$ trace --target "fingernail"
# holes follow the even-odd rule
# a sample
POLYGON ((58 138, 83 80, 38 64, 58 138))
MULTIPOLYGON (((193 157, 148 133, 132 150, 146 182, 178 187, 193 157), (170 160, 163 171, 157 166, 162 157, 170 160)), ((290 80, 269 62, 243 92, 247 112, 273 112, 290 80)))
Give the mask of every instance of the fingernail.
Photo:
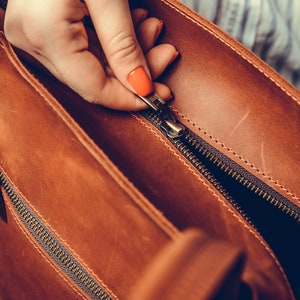
POLYGON ((177 50, 174 55, 169 62, 170 65, 179 55, 179 53, 177 50))
POLYGON ((162 22, 164 21, 160 20, 158 25, 157 28, 156 33, 154 39, 156 40, 159 36, 160 35, 163 28, 164 23, 162 22))
POLYGON ((153 87, 151 79, 150 79, 142 65, 131 72, 128 76, 128 81, 137 94, 144 97, 148 95, 153 91, 153 87))
POLYGON ((138 19, 136 20, 135 25, 136 26, 137 26, 146 19, 148 15, 148 11, 143 9, 138 19))
POLYGON ((140 17, 139 19, 139 23, 140 22, 144 21, 147 17, 148 15, 148 11, 147 10, 143 10, 143 12, 140 17))
POLYGON ((172 93, 171 94, 167 99, 166 97, 165 101, 169 101, 173 99, 173 97, 174 97, 172 93))

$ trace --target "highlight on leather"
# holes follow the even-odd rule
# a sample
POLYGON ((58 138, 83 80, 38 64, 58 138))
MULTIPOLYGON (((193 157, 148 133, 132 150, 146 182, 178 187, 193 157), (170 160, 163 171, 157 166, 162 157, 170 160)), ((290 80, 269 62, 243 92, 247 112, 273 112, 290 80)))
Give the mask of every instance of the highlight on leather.
POLYGON ((0 221, 0 258, 0 297, 11 298, 74 299, 102 298, 107 299, 126 299, 139 293, 145 297, 176 297, 190 299, 199 293, 204 297, 211 295, 245 298, 245 294, 255 299, 294 299, 299 297, 299 246, 296 238, 299 234, 299 156, 300 140, 294 138, 299 136, 299 92, 250 52, 215 26, 175 0, 135 1, 163 21, 167 28, 161 40, 174 44, 181 54, 180 58, 161 79, 174 93, 174 102, 159 105, 158 113, 152 110, 132 114, 110 110, 87 103, 18 50, 10 47, 2 31, 0 37, 0 87, 1 95, 0 124, 0 163, 2 199, 1 206, 7 222, 0 221), (175 124, 182 124, 183 133, 175 136, 166 134, 165 111, 171 109, 175 124), (206 289, 197 290, 202 277, 206 289), (181 232, 188 228, 198 228, 202 231, 181 232))

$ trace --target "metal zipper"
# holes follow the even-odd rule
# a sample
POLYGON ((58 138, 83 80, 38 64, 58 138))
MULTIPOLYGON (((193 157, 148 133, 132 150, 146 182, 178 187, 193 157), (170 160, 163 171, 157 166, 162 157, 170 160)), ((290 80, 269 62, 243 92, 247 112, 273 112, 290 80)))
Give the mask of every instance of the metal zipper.
POLYGON ((212 173, 210 168, 215 168, 230 176, 235 181, 254 193, 298 222, 300 222, 300 209, 279 193, 253 175, 208 143, 199 137, 187 128, 176 119, 165 101, 156 94, 154 93, 149 96, 145 97, 138 96, 151 107, 150 109, 139 112, 142 115, 163 133, 169 140, 190 162, 197 170, 207 178, 209 182, 213 184, 216 189, 250 222, 252 222, 245 212, 241 209, 241 205, 236 201, 232 197, 217 178, 212 173))
POLYGON ((300 297, 299 277, 300 261, 298 257, 300 252, 300 247, 297 240, 300 235, 300 208, 252 174, 205 141, 183 125, 174 117, 170 109, 164 101, 158 95, 154 94, 149 99, 145 100, 146 96, 142 98, 146 103, 151 101, 150 109, 140 112, 146 119, 162 132, 180 153, 202 174, 255 230, 270 246, 276 255, 287 275, 293 288, 295 295, 300 297))
MULTIPOLYGON (((300 209, 279 193, 267 185, 223 154, 211 145, 196 135, 177 120, 165 102, 156 93, 146 97, 139 97, 149 105, 150 109, 140 112, 144 117, 162 132, 176 148, 225 198, 242 216, 253 227, 259 232, 262 232, 260 226, 257 226, 256 222, 249 213, 246 206, 235 198, 228 188, 228 184, 220 179, 224 175, 236 184, 259 198, 286 215, 290 219, 299 225, 300 221, 300 209)), ((93 299, 107 300, 111 298, 108 294, 97 282, 80 264, 53 235, 19 196, 0 171, 0 182, 19 216, 24 224, 33 236, 45 250, 55 261, 78 285, 83 290, 93 299)), ((6 214, 3 200, 0 194, 0 212, 3 219, 6 220, 6 214)))
MULTIPOLYGON (((41 222, 37 216, 21 198, 4 175, 0 171, 0 183, 12 204, 20 219, 34 238, 43 248, 63 271, 70 276, 75 283, 86 293, 93 299, 108 300, 112 299, 108 294, 77 260, 68 251, 56 238, 50 230, 41 222)), ((0 195, 1 206, 4 206, 4 201, 2 196, 0 195)), ((6 212, 5 214, 5 218, 1 217, 6 221, 6 212)))

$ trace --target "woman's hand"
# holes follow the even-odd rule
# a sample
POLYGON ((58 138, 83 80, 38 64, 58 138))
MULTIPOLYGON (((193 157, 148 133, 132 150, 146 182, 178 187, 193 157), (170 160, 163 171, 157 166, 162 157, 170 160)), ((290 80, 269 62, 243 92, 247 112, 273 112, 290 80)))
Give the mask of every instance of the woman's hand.
POLYGON ((159 95, 167 100, 171 95, 169 88, 161 84, 152 84, 152 80, 159 76, 167 66, 179 54, 172 45, 167 44, 156 46, 154 44, 162 28, 162 21, 155 18, 147 18, 147 12, 142 9, 137 9, 130 13, 127 0, 87 0, 83 2, 79 0, 29 0, 25 1, 9 0, 5 18, 5 33, 8 40, 14 45, 30 54, 38 60, 60 80, 69 86, 89 102, 100 104, 114 109, 129 110, 137 110, 145 108, 145 104, 138 99, 135 94, 147 94, 154 88, 159 95), (89 15, 95 28, 96 33, 85 26, 83 19, 89 15))

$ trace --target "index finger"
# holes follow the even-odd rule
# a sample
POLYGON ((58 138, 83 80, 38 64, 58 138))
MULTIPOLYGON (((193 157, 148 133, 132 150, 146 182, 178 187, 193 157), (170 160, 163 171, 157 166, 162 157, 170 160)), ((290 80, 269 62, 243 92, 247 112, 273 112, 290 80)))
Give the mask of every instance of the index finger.
POLYGON ((92 20, 100 42, 108 62, 118 80, 128 89, 135 92, 127 81, 127 77, 131 72, 139 67, 143 67, 150 79, 151 77, 147 63, 136 37, 130 11, 129 5, 127 0, 86 0, 85 2, 92 20))

